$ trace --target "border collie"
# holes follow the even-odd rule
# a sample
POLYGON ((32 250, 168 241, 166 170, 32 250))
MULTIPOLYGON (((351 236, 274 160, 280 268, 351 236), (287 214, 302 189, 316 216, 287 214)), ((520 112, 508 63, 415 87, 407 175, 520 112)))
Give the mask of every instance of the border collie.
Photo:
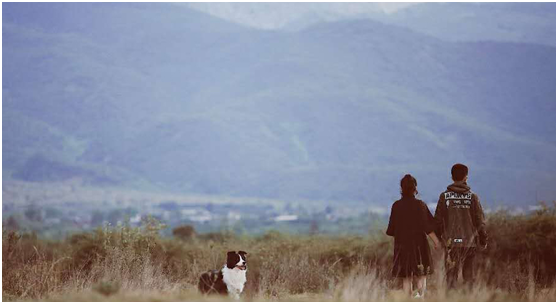
POLYGON ((227 262, 221 270, 210 270, 202 274, 199 281, 198 288, 202 293, 212 293, 227 294, 236 299, 240 299, 240 295, 243 291, 246 280, 246 270, 247 272, 246 257, 247 253, 243 251, 236 252, 234 251, 227 252, 227 262))

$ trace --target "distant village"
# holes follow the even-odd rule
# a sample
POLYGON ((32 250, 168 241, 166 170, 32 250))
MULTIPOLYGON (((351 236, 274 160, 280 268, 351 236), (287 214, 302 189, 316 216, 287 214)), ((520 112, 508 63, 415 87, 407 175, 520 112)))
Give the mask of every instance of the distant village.
POLYGON ((78 231, 86 231, 101 227, 111 226, 115 227, 127 225, 133 227, 139 227, 150 217, 166 225, 167 229, 162 233, 170 235, 172 228, 188 225, 195 228, 199 233, 203 233, 227 230, 238 233, 257 234, 272 230, 294 233, 332 233, 344 231, 343 222, 354 227, 358 219, 364 220, 361 227, 356 229, 356 233, 368 231, 370 224, 365 222, 372 217, 377 220, 387 220, 386 212, 377 208, 333 207, 318 208, 305 207, 300 204, 288 203, 284 206, 278 206, 270 204, 208 203, 181 203, 173 201, 165 201, 158 203, 154 203, 139 210, 132 207, 119 208, 117 203, 107 204, 112 207, 100 209, 93 209, 87 206, 80 206, 74 203, 67 203, 54 206, 43 207, 32 204, 24 207, 6 203, 2 204, 4 228, 9 229, 22 230, 52 237, 58 237, 78 231), (342 225, 337 228, 336 224, 342 225))
MULTIPOLYGON (((2 209, 3 229, 24 231, 49 238, 63 238, 74 233, 93 230, 99 227, 117 227, 121 226, 140 227, 151 218, 165 225, 160 234, 172 236, 172 230, 182 226, 189 226, 198 233, 211 233, 225 231, 240 234, 261 234, 271 230, 297 234, 365 234, 384 230, 389 216, 390 204, 380 206, 368 203, 293 201, 282 201, 268 199, 200 196, 190 195, 172 195, 115 189, 102 189, 83 186, 81 183, 66 183, 54 184, 11 182, 4 182, 2 209)), ((521 214, 535 210, 541 206, 535 205, 524 208, 518 207, 507 210, 512 214, 521 214)), ((428 202, 428 206, 433 214, 437 202, 428 202)), ((497 211, 501 208, 492 209, 485 205, 485 213, 497 211)))

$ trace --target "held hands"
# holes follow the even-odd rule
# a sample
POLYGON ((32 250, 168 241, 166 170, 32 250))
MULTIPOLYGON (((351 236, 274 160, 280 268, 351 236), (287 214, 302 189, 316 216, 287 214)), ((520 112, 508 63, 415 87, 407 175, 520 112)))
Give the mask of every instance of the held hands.
POLYGON ((441 247, 440 242, 438 238, 434 232, 432 232, 428 234, 428 235, 433 242, 434 246, 434 249, 437 250, 441 249, 441 247))
POLYGON ((437 250, 441 249, 440 248, 440 244, 438 240, 436 239, 433 240, 434 245, 434 249, 437 250))

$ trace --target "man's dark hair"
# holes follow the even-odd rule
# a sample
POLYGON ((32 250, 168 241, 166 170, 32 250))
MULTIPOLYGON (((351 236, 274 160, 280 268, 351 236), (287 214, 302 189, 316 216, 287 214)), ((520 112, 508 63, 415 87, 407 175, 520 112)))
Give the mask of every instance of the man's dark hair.
POLYGON ((466 165, 460 164, 458 163, 453 166, 451 170, 452 178, 455 181, 462 181, 468 174, 468 168, 466 165))
POLYGON ((400 183, 401 187, 401 193, 403 197, 415 197, 416 194, 418 194, 417 187, 417 182, 415 178, 411 175, 407 174, 401 179, 400 183))

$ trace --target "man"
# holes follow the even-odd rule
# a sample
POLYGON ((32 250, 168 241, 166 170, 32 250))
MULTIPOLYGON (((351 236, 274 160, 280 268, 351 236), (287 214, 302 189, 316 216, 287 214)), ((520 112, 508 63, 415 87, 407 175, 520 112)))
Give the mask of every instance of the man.
POLYGON ((440 224, 438 233, 446 249, 445 259, 447 284, 449 288, 454 288, 457 281, 459 270, 463 267, 463 278, 465 282, 470 285, 473 281, 473 268, 474 256, 478 249, 483 250, 487 248, 487 234, 485 230, 485 223, 483 210, 478 196, 472 192, 467 184, 468 174, 468 167, 462 164, 456 164, 452 167, 451 172, 453 183, 447 187, 447 190, 440 195, 435 214, 436 221, 440 224))

